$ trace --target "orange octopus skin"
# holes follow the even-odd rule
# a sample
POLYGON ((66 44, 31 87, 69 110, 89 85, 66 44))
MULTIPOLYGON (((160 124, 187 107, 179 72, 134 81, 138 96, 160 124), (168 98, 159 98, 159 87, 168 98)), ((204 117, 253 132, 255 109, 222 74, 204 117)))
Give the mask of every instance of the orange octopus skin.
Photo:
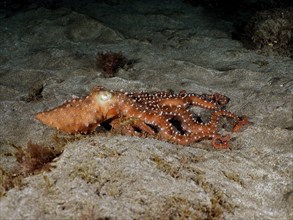
POLYGON ((102 122, 117 115, 116 98, 112 97, 111 93, 101 87, 97 87, 92 90, 89 96, 81 99, 74 99, 66 102, 62 105, 53 109, 48 111, 42 112, 36 114, 36 119, 37 119, 47 125, 63 132, 72 134, 77 133, 86 133, 95 130, 98 125, 102 122))
POLYGON ((187 145, 205 139, 212 139, 212 145, 216 148, 229 148, 229 143, 230 135, 223 136, 217 133, 218 122, 221 116, 232 118, 235 122, 232 132, 236 132, 244 125, 249 124, 247 117, 240 118, 233 113, 220 109, 228 103, 229 99, 225 96, 216 93, 211 95, 205 94, 201 95, 193 94, 189 94, 184 91, 177 94, 167 91, 151 93, 144 92, 136 93, 127 93, 115 91, 110 91, 102 87, 95 87, 87 97, 80 99, 74 99, 65 103, 60 106, 48 111, 37 113, 36 118, 47 125, 67 133, 85 133, 94 131, 102 122, 108 121, 114 130, 119 130, 123 133, 138 136, 146 135, 171 142, 183 145, 187 145), (202 123, 195 120, 192 114, 189 110, 189 106, 197 106, 212 110, 211 118, 208 123, 202 123))

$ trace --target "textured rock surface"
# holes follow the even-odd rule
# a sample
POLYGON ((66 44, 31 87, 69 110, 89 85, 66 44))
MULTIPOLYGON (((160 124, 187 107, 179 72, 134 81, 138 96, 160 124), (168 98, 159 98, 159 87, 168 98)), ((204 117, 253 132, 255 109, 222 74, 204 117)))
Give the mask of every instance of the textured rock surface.
POLYGON ((183 147, 155 140, 100 133, 82 137, 66 144, 63 154, 54 160, 55 168, 50 172, 46 172, 24 178, 22 187, 9 190, 0 200, 1 219, 65 219, 92 219, 100 217, 109 217, 122 219, 183 217, 217 219, 292 219, 293 197, 292 193, 293 99, 293 61, 287 58, 264 56, 243 48, 239 42, 230 39, 231 24, 225 21, 208 19, 200 8, 193 8, 180 2, 168 3, 140 3, 135 1, 130 8, 126 3, 111 7, 105 4, 87 3, 75 11, 64 8, 53 10, 38 8, 1 19, 0 34, 0 153, 0 166, 7 171, 16 165, 14 158, 7 153, 15 151, 10 144, 25 147, 29 140, 49 146, 54 146, 54 131, 34 120, 35 113, 58 105, 73 95, 84 96, 94 85, 101 85, 115 90, 138 91, 144 90, 153 91, 171 89, 197 93, 218 92, 226 95, 231 99, 228 109, 240 115, 247 114, 252 124, 241 132, 233 135, 230 150, 222 151, 212 149, 208 140, 187 147, 183 147), (120 70, 116 77, 106 79, 95 65, 97 52, 109 50, 122 53, 129 59, 136 60, 132 68, 120 70))

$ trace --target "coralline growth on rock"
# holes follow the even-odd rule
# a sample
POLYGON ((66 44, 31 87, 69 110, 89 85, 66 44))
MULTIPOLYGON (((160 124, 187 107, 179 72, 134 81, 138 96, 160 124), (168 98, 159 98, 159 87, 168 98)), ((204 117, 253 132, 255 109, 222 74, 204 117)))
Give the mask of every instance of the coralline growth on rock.
POLYGON ((59 149, 40 145, 29 141, 26 148, 24 150, 22 147, 12 144, 12 147, 16 149, 16 152, 9 155, 15 157, 17 165, 11 172, 9 172, 0 167, 0 197, 6 194, 7 191, 12 188, 20 188, 22 185, 22 179, 27 176, 36 174, 43 171, 50 171, 53 167, 51 162, 62 153, 63 146, 59 149))
POLYGON ((127 59, 123 56, 121 52, 117 53, 109 51, 110 52, 99 52, 97 56, 97 61, 96 63, 97 67, 102 69, 105 77, 114 77, 117 72, 118 72, 119 68, 123 68, 126 63, 127 65, 127 59))
POLYGON ((53 148, 48 147, 33 143, 29 141, 25 150, 21 149, 22 148, 17 148, 17 151, 15 155, 17 161, 22 168, 24 173, 27 174, 34 174, 34 173, 42 170, 45 171, 49 171, 51 167, 50 161, 51 163, 54 158, 55 158, 60 155, 62 151, 57 150, 53 148))
POLYGON ((245 29, 255 47, 263 52, 274 52, 281 55, 286 56, 293 58, 293 8, 291 7, 286 9, 282 9, 266 10, 258 12, 253 16, 247 25, 245 29))

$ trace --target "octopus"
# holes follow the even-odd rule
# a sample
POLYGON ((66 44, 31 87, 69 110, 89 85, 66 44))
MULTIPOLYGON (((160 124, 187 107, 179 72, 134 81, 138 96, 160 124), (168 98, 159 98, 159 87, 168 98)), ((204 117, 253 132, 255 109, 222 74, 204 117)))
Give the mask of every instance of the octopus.
POLYGON ((124 134, 135 136, 153 137, 165 141, 181 145, 188 145, 208 138, 214 148, 220 148, 224 149, 229 147, 230 138, 230 134, 222 135, 219 131, 220 118, 224 117, 229 118, 233 125, 231 125, 231 132, 237 132, 245 125, 249 124, 249 119, 245 116, 240 117, 224 109, 229 101, 229 98, 218 93, 210 94, 200 94, 188 93, 184 90, 177 93, 171 91, 149 92, 126 92, 109 90, 100 86, 93 88, 88 96, 81 98, 76 97, 71 100, 64 102, 62 105, 47 111, 37 113, 35 118, 48 126, 69 134, 84 133, 84 134, 94 132, 98 126, 108 125, 114 131, 119 131, 124 134), (197 106, 211 112, 209 122, 204 122, 197 117, 191 109, 197 106))

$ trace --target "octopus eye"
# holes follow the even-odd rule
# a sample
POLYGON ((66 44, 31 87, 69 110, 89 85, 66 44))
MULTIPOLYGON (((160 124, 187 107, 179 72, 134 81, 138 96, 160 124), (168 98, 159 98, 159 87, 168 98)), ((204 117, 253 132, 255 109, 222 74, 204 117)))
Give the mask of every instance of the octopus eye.
POLYGON ((99 100, 102 101, 107 101, 111 99, 112 98, 112 94, 108 92, 103 92, 105 93, 101 93, 99 96, 99 100))

